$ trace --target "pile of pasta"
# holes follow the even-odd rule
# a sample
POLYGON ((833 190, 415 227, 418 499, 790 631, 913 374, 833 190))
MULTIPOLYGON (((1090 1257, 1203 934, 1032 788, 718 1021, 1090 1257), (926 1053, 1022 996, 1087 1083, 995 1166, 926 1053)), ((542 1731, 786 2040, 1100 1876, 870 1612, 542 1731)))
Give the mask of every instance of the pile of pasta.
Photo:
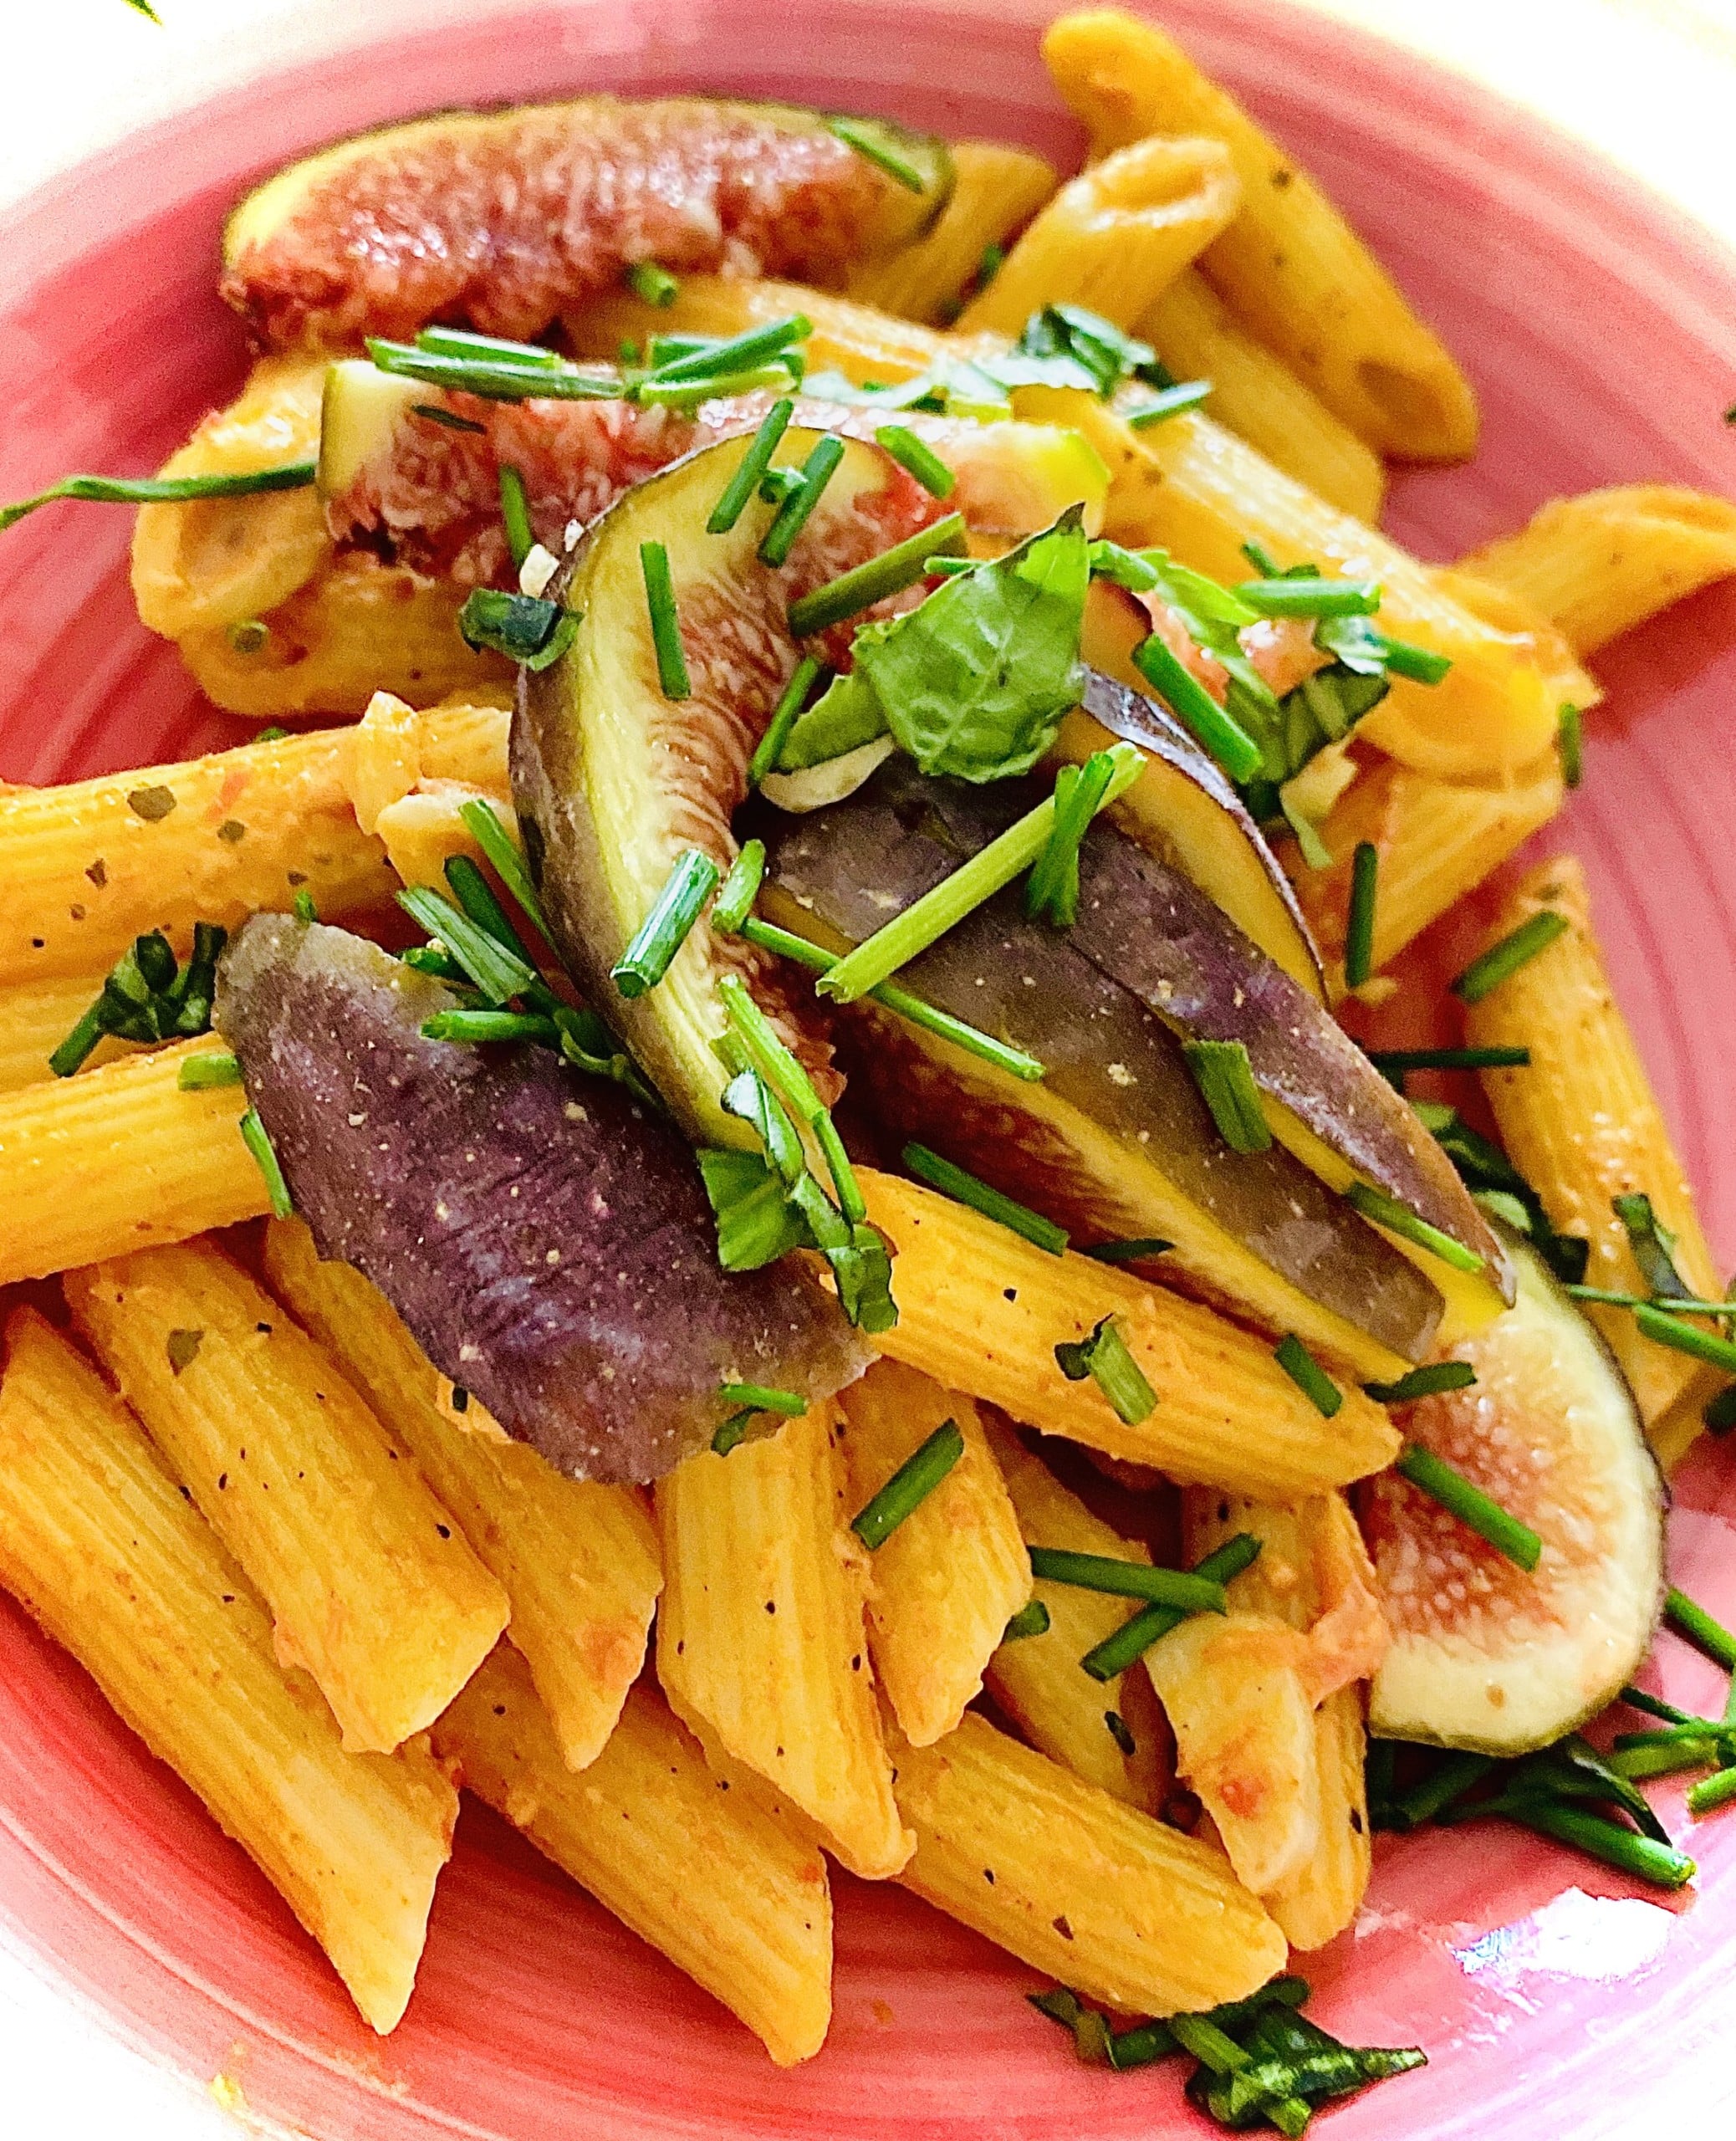
MULTIPOLYGON (((1399 1440, 1383 1408, 1354 1388, 1330 1422, 1283 1373, 1264 1339, 1192 1300, 1078 1254, 1050 1255, 926 1188, 863 1168, 870 1215, 896 1249, 901 1317, 863 1381, 764 1439, 690 1459, 650 1492, 562 1478, 444 1381, 375 1288, 268 1209, 236 1086, 182 1086, 197 1040, 148 1049, 108 1040, 76 1076, 54 1080, 47 1060, 134 938, 289 905, 378 927, 401 885, 438 884, 476 797, 509 808, 505 669, 458 638, 456 589, 336 550, 310 490, 146 508, 134 551, 138 606, 219 705, 258 718, 349 717, 212 755, 0 800, 0 1285, 59 1276, 65 1317, 15 1308, 0 1383, 0 1577, 269 1875, 380 2032, 404 2013, 464 1786, 734 2012, 784 2064, 814 2053, 830 2020, 832 1929, 826 1860, 906 1886, 1044 1974, 1119 2011, 1162 2016, 1239 1998, 1351 1923, 1369 1878, 1363 1699, 1386 1630, 1347 1489, 1392 1462, 1399 1440), (1184 1620, 1126 1671, 1100 1682, 1078 1661, 1122 1624, 1123 1601, 1032 1578, 1030 1544, 1149 1563, 1141 1510, 1176 1510, 1190 1562, 1243 1532, 1262 1543, 1220 1615, 1184 1620), (948 1418, 964 1444, 954 1469, 871 1559, 847 1520, 948 1418), (1132 1428, 1054 1357, 1110 1315, 1164 1403, 1132 1428), (1037 1451, 1043 1437, 1089 1452, 1121 1484, 1079 1493, 1037 1451), (1008 1637, 1034 1599, 1048 1633, 1008 1637)), ((1661 606, 1736 568, 1736 508, 1683 490, 1637 485, 1565 500, 1450 570, 1422 565, 1376 531, 1386 457, 1457 459, 1475 446, 1476 406, 1459 370, 1310 180, 1159 30, 1114 13, 1058 21, 1044 51, 1093 160, 1066 184, 1038 156, 991 142, 958 145, 957 190, 931 232, 840 294, 694 275, 659 314, 624 293, 565 323, 581 353, 656 329, 730 335, 798 309, 814 322, 809 361, 884 383, 1065 301, 1151 342, 1177 376, 1211 380, 1211 409, 1134 431, 1108 402, 1055 386, 1017 389, 1018 413, 1083 429, 1111 469, 1105 533, 1231 577, 1249 539, 1384 589, 1382 621, 1453 658, 1452 688, 1394 697, 1309 769, 1327 867, 1284 856, 1341 991, 1351 853, 1378 851, 1377 974, 1549 820, 1564 800, 1557 708, 1596 699, 1580 660, 1661 606)), ((1546 904, 1570 926, 1472 1017, 1479 1042, 1523 1036, 1532 1068, 1485 1076, 1497 1124, 1556 1227, 1587 1236, 1597 1286, 1641 1285, 1611 1196, 1642 1180, 1698 1295, 1720 1288, 1662 1115, 1606 979, 1576 865, 1556 857, 1509 892, 1492 936, 1546 904)), ((324 360, 273 355, 165 472, 248 471, 315 450, 324 360)), ((1697 1426, 1703 1369, 1602 1313, 1660 1451, 1673 1459, 1697 1426)))

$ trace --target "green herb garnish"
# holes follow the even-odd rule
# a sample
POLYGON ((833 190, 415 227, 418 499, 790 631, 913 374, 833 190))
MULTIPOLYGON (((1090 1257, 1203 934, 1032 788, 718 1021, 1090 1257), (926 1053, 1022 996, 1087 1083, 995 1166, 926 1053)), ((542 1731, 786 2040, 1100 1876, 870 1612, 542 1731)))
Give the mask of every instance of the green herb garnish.
POLYGON ((1029 1549, 1034 1578, 1116 1596, 1137 1598, 1190 1615, 1203 1612, 1224 1614, 1228 1607, 1223 1584, 1203 1575, 1111 1557, 1035 1546, 1029 1549))
POLYGON ((799 662, 775 708, 768 724, 750 759, 747 776, 749 788, 758 787, 777 766, 794 726, 802 713, 809 694, 824 667, 817 657, 805 655, 799 662))
POLYGON ((746 1407, 754 1411, 773 1412, 786 1418, 801 1417, 808 1410, 808 1400, 799 1393, 780 1388, 744 1382, 727 1382, 720 1387, 719 1396, 722 1402, 732 1405, 746 1407))
POLYGON ((437 938, 463 969, 471 984, 494 1006, 501 1006, 532 989, 540 979, 536 969, 523 955, 430 887, 408 887, 399 892, 396 901, 432 937, 437 938))
POLYGON ((1417 1244, 1455 1270, 1478 1274, 1486 1267, 1484 1258, 1424 1220, 1395 1199, 1362 1183, 1352 1183, 1344 1193, 1346 1202, 1365 1219, 1417 1244))
POLYGON ((1057 771, 1054 791, 1054 819, 1049 838, 1026 882, 1024 905, 1028 918, 1046 920, 1057 927, 1070 927, 1076 922, 1080 887, 1080 848, 1091 820, 1103 805, 1115 768, 1108 752, 1096 752, 1081 765, 1065 765, 1057 771))
POLYGON ((1394 1382, 1365 1382, 1364 1392, 1378 1403, 1387 1405, 1412 1403, 1420 1399, 1473 1387, 1477 1380, 1475 1371, 1468 1362, 1447 1361, 1414 1367, 1394 1382))
POLYGON ((1366 983, 1371 974, 1379 853, 1371 842, 1359 841, 1354 851, 1344 962, 1346 987, 1356 989, 1366 983))
POLYGON ((1247 781, 1260 770, 1264 756, 1258 744, 1184 666, 1160 636, 1153 633, 1134 649, 1133 662, 1164 703, 1202 745, 1238 781, 1247 781))
POLYGON ((473 651, 490 651, 503 654, 534 673, 547 668, 565 653, 578 630, 580 617, 549 600, 491 589, 475 589, 467 595, 457 617, 461 636, 473 651))
POLYGON ((1560 708, 1558 718, 1558 749, 1565 784, 1570 789, 1578 789, 1583 778, 1582 725, 1580 710, 1570 703, 1564 703, 1560 708))
POLYGON ((1010 350, 1001 355, 980 360, 983 369, 1002 387, 1034 384, 1084 389, 1105 398, 1126 379, 1162 374, 1157 383, 1167 388, 1174 384, 1159 365, 1151 346, 1125 333, 1105 317, 1070 302, 1046 305, 1029 318, 1010 350))
POLYGON ((1154 1237, 1136 1237, 1104 1242, 1085 1249, 1082 1254, 1105 1265, 1115 1266, 1160 1255, 1172 1250, 1175 1245, 1172 1240, 1154 1237))
POLYGON ((243 1081, 241 1067, 237 1058, 231 1052, 208 1053, 187 1057, 180 1065, 177 1074, 177 1088, 186 1091, 208 1090, 237 1085, 243 1081))
POLYGON ((789 606, 788 627, 794 638, 811 637, 913 585, 923 576, 928 560, 939 552, 961 553, 966 538, 963 515, 954 513, 911 535, 886 551, 850 570, 789 606))
POLYGON ((47 1060, 56 1077, 69 1077, 79 1070, 105 1035, 146 1044, 197 1035, 209 1030, 217 959, 227 938, 225 928, 202 921, 195 925, 193 950, 185 967, 181 966, 166 937, 160 931, 140 936, 109 974, 96 1000, 47 1060))
POLYGON ((892 146, 901 132, 884 121, 835 114, 824 120, 828 131, 908 190, 922 193, 927 184, 922 173, 892 146))
POLYGON ((911 1457, 902 1464, 851 1521, 850 1528, 870 1551, 877 1550, 950 1473, 963 1454, 963 1438, 956 1422, 949 1418, 933 1431, 911 1457))
POLYGON ((722 534, 732 530, 765 475, 793 414, 794 401, 786 396, 774 402, 760 425, 737 468, 705 524, 709 533, 722 534))
POLYGON ((764 842, 756 838, 744 843, 723 879, 711 917, 712 927, 727 933, 736 933, 753 907, 763 879, 766 855, 764 842))
POLYGON ((1155 391, 1150 398, 1124 411, 1124 422, 1136 432, 1151 427, 1200 407, 1210 397, 1213 384, 1206 379, 1178 382, 1155 391))
POLYGON ((265 1183, 272 1214, 281 1220, 293 1215, 294 1203, 273 1142, 256 1108, 249 1107, 240 1119, 238 1128, 244 1143, 254 1158, 265 1183))
POLYGON ((1723 1370, 1725 1373, 1736 1375, 1736 1341, 1718 1336, 1647 1302, 1632 1310, 1634 1321, 1642 1335, 1654 1342, 1682 1352, 1723 1370))
POLYGON ((1677 1588, 1671 1587, 1667 1593, 1663 1617, 1671 1626, 1728 1672, 1736 1672, 1736 1637, 1703 1608, 1677 1588))
POLYGON ((691 696, 691 683, 684 653, 666 546, 655 539, 640 543, 640 558, 661 689, 665 700, 682 701, 691 696))
POLYGON ((902 1162, 914 1177, 1054 1255, 1063 1256, 1068 1246, 1069 1234, 1045 1217, 1000 1192, 920 1142, 912 1142, 904 1146, 902 1162))
POLYGON ((646 915, 610 973, 620 994, 630 999, 641 996, 660 983, 719 881, 718 866, 699 849, 687 849, 677 859, 646 915))
POLYGON ((365 340, 368 354, 377 370, 488 400, 510 401, 535 397, 569 400, 624 399, 625 386, 618 374, 583 370, 549 350, 537 350, 532 356, 517 353, 532 347, 461 334, 462 330, 427 330, 411 345, 372 336, 365 340))
POLYGON ((1235 1152, 1251 1154, 1269 1149, 1272 1141, 1245 1045, 1240 1041, 1197 1040, 1183 1043, 1183 1054, 1196 1083, 1225 1142, 1235 1152))
POLYGON ((1111 1315, 1101 1320, 1085 1340, 1058 1344, 1054 1350, 1058 1367, 1069 1381, 1094 1380, 1117 1415, 1126 1425, 1139 1425, 1156 1408, 1158 1398, 1128 1349, 1111 1315))
POLYGON ((1692 1291, 1681 1277, 1672 1260, 1677 1238, 1658 1221, 1648 1194, 1634 1193, 1613 1198, 1611 1207, 1625 1229, 1635 1263, 1654 1296, 1692 1299, 1692 1291))
POLYGON ((1449 984, 1453 994, 1468 1004, 1480 1002, 1569 928, 1567 917, 1552 910, 1540 910, 1477 958, 1449 984))
POLYGON ((1294 574, 1257 579, 1238 584, 1233 591, 1246 605, 1262 616, 1313 618, 1371 615, 1379 609, 1382 591, 1379 582, 1338 580, 1318 575, 1294 574))
POLYGON ((1529 1572, 1534 1571, 1541 1557, 1542 1541, 1532 1529, 1514 1517, 1453 1468, 1422 1446, 1412 1444, 1403 1449, 1394 1469, 1514 1564, 1529 1572))
POLYGON ((1475 1047, 1448 1047, 1371 1051, 1369 1060, 1383 1076, 1401 1077, 1412 1070, 1434 1070, 1468 1071, 1490 1068, 1529 1068, 1532 1055, 1528 1046, 1512 1045, 1492 1045, 1475 1047))
POLYGON ((521 569, 535 541, 523 477, 516 467, 503 462, 498 467, 498 487, 503 519, 511 560, 515 573, 521 569))
MULTIPOLYGON (((1226 1609, 1188 1607, 1170 1603, 1152 1602, 1131 1617, 1112 1634, 1088 1652, 1080 1661, 1083 1669, 1096 1681, 1108 1682, 1129 1668, 1151 1646, 1196 1611, 1226 1609)), ((1239 1533, 1199 1562, 1188 1575, 1222 1588, 1251 1566, 1261 1551, 1259 1541, 1251 1535, 1239 1533)))
POLYGON ((931 494, 942 501, 950 496, 956 485, 956 478, 940 457, 916 434, 904 426, 890 424, 879 427, 875 432, 876 442, 931 494))
POLYGON ((818 440, 804 462, 797 485, 784 499, 758 550, 763 563, 776 568, 785 563, 799 534, 816 507, 831 477, 845 456, 842 440, 829 432, 818 440))
POLYGON ((534 926, 547 938, 549 931, 537 892, 518 849, 491 802, 475 797, 462 805, 459 815, 508 890, 534 926))
POLYGON ((134 479, 84 475, 71 475, 33 497, 0 509, 0 532, 44 505, 64 499, 140 504, 180 502, 256 494, 303 488, 314 483, 317 463, 307 460, 264 470, 134 479))
POLYGON ((434 1014, 422 1022, 419 1030, 424 1038, 475 1045, 533 1043, 554 1048, 559 1046, 559 1030, 553 1019, 542 1014, 487 1008, 461 1008, 434 1014))
POLYGON ((1294 1333, 1287 1334, 1274 1353, 1279 1364, 1325 1418, 1334 1417, 1343 1404, 1343 1393, 1315 1360, 1302 1341, 1294 1333))
POLYGON ((1048 1607, 1042 1600, 1032 1599, 1009 1618, 1002 1634, 1002 1643, 1029 1639, 1048 1633, 1051 1624, 1051 1618, 1048 1607))
POLYGON ((654 259, 645 259, 631 263, 625 271, 625 285, 641 301, 658 309, 666 309, 674 304, 680 289, 677 278, 654 259))

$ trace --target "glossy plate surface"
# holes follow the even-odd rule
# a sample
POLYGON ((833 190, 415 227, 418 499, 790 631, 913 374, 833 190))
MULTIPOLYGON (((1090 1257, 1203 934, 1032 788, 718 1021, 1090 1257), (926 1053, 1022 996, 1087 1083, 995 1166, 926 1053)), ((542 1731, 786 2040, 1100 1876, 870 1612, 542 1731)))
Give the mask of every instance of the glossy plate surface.
MULTIPOLYGON (((459 2133, 512 2141, 615 2141, 621 2136, 1055 2141, 1205 2133, 1166 2074, 1119 2078, 1083 2071, 1019 1997, 1031 1975, 908 1897, 839 1877, 837 2016, 829 2048, 804 2070, 779 2076, 743 2030, 477 1806, 467 1805, 410 2017, 390 2041, 373 2039, 288 1912, 169 1773, 149 1760, 79 1670, 0 1600, 0 1919, 111 2026, 186 2072, 237 2074, 254 2114, 324 2141, 459 2133)), ((357 58, 274 76, 59 181, 2 227, 0 497, 20 497, 69 468, 150 469, 243 375, 240 335, 212 292, 222 212, 255 176, 319 141, 429 106, 608 87, 785 96, 1077 154, 1038 61, 1033 1, 667 0, 660 6, 554 5, 380 40, 357 58)), ((1315 171, 1472 369, 1488 417, 1476 466, 1401 478, 1391 524, 1427 555, 1443 559, 1519 521, 1553 493, 1641 477, 1733 488, 1736 448, 1720 419, 1736 370, 1736 263, 1667 211, 1472 86, 1304 14, 1238 0, 1174 0, 1163 15, 1315 171)), ((1698 1889, 1668 1902, 1499 1825, 1381 1845, 1360 1927, 1310 1965, 1322 2021, 1361 2041, 1424 2043, 1433 2065, 1332 2116, 1335 2135, 1636 2133, 1667 2098, 1713 2115, 1731 2098, 1719 2066, 1720 2000, 1736 1967, 1736 1814, 1692 1826, 1667 1789, 1658 1804, 1703 1864, 1698 1889)), ((1585 856, 1618 980, 1727 1269, 1736 1254, 1736 1150, 1728 1133, 1736 1037, 1736 757, 1727 743, 1736 682, 1736 589, 1708 593, 1623 643, 1600 665, 1611 703, 1588 723, 1588 783, 1554 836, 1585 856)), ((70 505, 0 543, 0 777, 33 782, 183 754, 240 735, 199 703, 171 651, 136 625, 125 589, 127 514, 70 505)), ((1728 1617, 1736 1615, 1728 1460, 1703 1447, 1679 1482, 1671 1544, 1676 1578, 1728 1617)), ((1715 1670, 1666 1637, 1656 1683, 1693 1709, 1723 1699, 1715 1670)))

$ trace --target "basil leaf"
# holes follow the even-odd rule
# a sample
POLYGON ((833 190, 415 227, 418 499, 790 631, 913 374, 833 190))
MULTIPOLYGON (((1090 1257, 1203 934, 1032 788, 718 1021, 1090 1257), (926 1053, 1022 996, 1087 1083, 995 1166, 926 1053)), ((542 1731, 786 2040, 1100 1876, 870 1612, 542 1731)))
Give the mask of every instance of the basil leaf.
POLYGON ((1157 360, 1151 346, 1128 335, 1107 319, 1071 303, 1045 306, 1028 319, 1012 351, 985 366, 1008 385, 1034 383, 1083 387, 1105 397, 1130 376, 1148 376, 1157 360), (1023 369, 1034 361, 1045 368, 1039 373, 1023 369))
MULTIPOLYGON (((860 667, 835 677, 821 697, 794 723, 777 760, 776 772, 784 774, 803 770, 857 749, 887 732, 886 711, 864 671, 860 667)), ((858 648, 865 631, 883 629, 872 626, 858 636, 858 648)))

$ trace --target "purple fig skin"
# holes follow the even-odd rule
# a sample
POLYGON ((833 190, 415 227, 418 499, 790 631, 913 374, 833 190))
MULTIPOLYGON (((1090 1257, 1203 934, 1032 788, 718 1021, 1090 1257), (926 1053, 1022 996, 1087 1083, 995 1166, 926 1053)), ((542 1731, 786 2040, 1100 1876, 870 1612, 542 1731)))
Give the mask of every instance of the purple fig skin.
POLYGON ((571 1477, 613 1482, 649 1482, 708 1444, 726 1413, 719 1386, 746 1380, 824 1399, 862 1372, 871 1357, 830 1297, 795 1260, 736 1275, 718 1267, 712 1217, 692 1149, 677 1130, 609 1081, 584 1077, 538 1046, 483 1048, 424 1039, 421 1023, 456 1001, 442 986, 348 932, 261 914, 233 939, 221 965, 215 1023, 239 1059, 248 1096, 271 1136, 294 1203, 324 1257, 350 1261, 381 1288, 439 1370, 477 1396, 504 1428, 571 1477))

